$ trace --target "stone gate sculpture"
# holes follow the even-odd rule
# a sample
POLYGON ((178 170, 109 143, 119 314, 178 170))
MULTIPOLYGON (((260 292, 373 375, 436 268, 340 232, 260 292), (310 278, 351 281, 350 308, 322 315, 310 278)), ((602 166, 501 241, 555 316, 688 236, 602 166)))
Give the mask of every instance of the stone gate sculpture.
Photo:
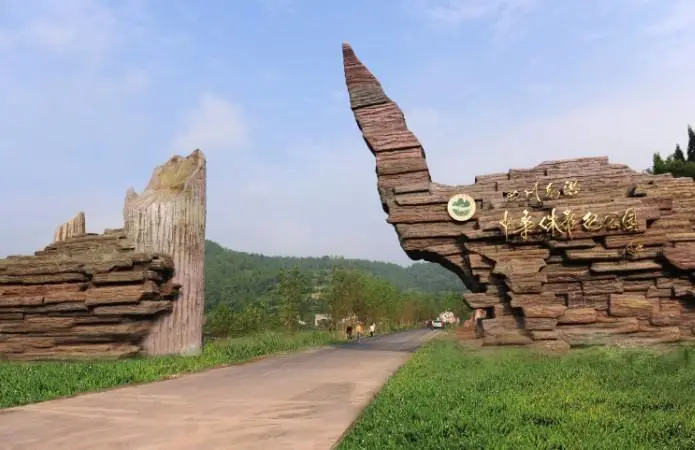
POLYGON ((476 325, 485 345, 528 345, 547 348, 601 344, 647 344, 694 339, 695 303, 693 299, 693 272, 695 268, 695 184, 692 179, 639 173, 625 165, 612 163, 605 157, 543 162, 535 167, 476 177, 472 185, 448 186, 432 182, 422 145, 408 128, 401 110, 386 94, 373 74, 362 64, 348 44, 343 44, 343 60, 347 87, 355 120, 375 158, 379 193, 388 222, 394 226, 404 252, 412 259, 438 263, 457 274, 472 292, 464 297, 469 306, 486 312, 476 325))

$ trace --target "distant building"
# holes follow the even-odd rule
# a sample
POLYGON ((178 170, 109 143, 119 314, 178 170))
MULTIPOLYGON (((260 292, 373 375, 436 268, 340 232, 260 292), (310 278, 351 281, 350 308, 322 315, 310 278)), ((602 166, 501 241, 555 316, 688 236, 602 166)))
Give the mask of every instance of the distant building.
MULTIPOLYGON (((332 321, 330 314, 319 313, 314 315, 314 327, 318 327, 321 321, 332 321)), ((353 315, 348 317, 340 319, 339 323, 344 324, 352 322, 356 322, 359 318, 355 315, 353 315)))
POLYGON ((454 314, 453 312, 449 311, 445 311, 440 314, 438 318, 444 323, 450 324, 454 324, 458 323, 458 319, 454 314))
POLYGON ((318 327, 320 322, 323 321, 330 321, 331 319, 330 315, 328 314, 315 314, 314 321, 314 326, 317 327, 318 327))

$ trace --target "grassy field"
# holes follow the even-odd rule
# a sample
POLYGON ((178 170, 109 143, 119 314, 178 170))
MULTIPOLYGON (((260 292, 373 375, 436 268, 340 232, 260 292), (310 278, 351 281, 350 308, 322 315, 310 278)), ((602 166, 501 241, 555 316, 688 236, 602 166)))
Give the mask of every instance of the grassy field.
POLYGON ((338 448, 343 450, 352 449, 596 449, 627 450, 646 449, 695 449, 695 349, 682 347, 668 352, 608 349, 577 350, 563 356, 546 356, 518 350, 465 350, 452 340, 434 341, 422 348, 386 386, 338 448))
POLYGON ((215 341, 206 345, 201 355, 194 357, 167 357, 143 358, 115 361, 87 362, 40 362, 26 363, 0 362, 0 408, 4 408, 53 399, 80 393, 100 390, 129 384, 155 381, 181 374, 229 364, 242 362, 260 356, 338 342, 332 335, 326 332, 301 332, 292 336, 278 333, 269 333, 256 336, 215 341))

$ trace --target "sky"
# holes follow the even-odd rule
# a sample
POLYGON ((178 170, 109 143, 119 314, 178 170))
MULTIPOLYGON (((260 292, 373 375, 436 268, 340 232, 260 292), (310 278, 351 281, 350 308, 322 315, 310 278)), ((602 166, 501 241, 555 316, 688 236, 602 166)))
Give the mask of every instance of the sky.
POLYGON ((650 166, 653 152, 671 153, 677 143, 685 146, 687 124, 695 124, 695 7, 693 0, 363 0, 339 1, 312 0, 0 0, 0 193, 0 255, 29 254, 49 244, 57 225, 84 210, 89 233, 122 226, 122 208, 127 188, 144 189, 154 168, 172 156, 202 149, 208 160, 207 238, 235 250, 274 255, 316 256, 330 255, 409 263, 379 203, 373 157, 366 147, 350 111, 342 67, 341 43, 346 40, 382 83, 388 95, 402 107, 410 128, 424 145, 433 179, 446 184, 472 184, 476 175, 529 167, 547 160, 603 155, 641 171, 650 166))

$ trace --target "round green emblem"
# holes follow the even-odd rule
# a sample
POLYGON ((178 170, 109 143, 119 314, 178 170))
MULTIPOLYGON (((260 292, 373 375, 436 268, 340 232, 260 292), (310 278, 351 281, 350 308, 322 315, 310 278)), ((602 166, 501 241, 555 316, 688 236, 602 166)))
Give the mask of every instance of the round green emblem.
POLYGON ((467 194, 456 194, 449 199, 447 207, 447 211, 451 218, 457 221, 462 222, 469 220, 475 214, 476 206, 475 200, 467 194))

